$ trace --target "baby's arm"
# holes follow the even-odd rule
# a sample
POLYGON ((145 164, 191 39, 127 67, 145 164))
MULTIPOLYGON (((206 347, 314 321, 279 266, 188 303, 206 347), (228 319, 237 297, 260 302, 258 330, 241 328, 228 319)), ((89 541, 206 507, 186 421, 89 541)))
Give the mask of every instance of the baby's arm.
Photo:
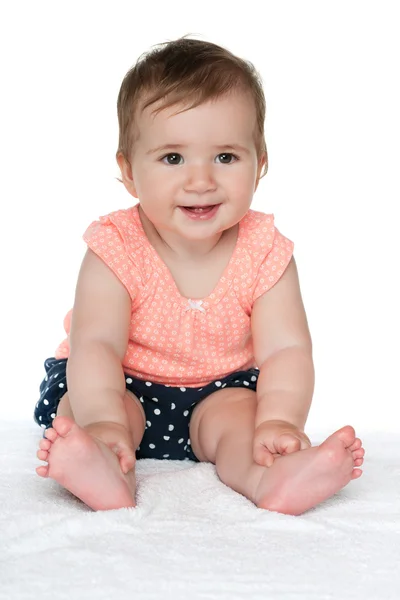
MULTIPOLYGON (((257 384, 257 397, 258 403, 255 426, 257 439, 264 437, 270 439, 274 438, 271 432, 276 431, 276 439, 284 431, 291 431, 299 441, 291 447, 297 447, 301 441, 301 447, 311 445, 303 432, 311 404, 314 387, 314 369, 312 355, 312 343, 302 299, 295 260, 292 258, 284 274, 274 286, 255 301, 251 317, 255 359, 260 368, 260 373, 257 384)), ((257 444, 259 451, 263 452, 263 440, 259 439, 257 444)), ((274 449, 273 443, 265 441, 264 447, 270 446, 274 449)))
POLYGON ((70 405, 76 422, 83 427, 102 422, 111 423, 129 430, 128 420, 124 407, 125 381, 122 364, 127 348, 131 315, 131 299, 125 287, 111 270, 95 253, 88 249, 82 263, 77 283, 70 335, 70 354, 67 365, 67 376, 70 405))

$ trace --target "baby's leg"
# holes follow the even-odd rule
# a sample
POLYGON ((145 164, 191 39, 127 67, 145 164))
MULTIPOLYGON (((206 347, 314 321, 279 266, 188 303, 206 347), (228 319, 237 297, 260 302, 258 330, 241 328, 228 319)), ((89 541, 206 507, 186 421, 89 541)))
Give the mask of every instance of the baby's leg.
POLYGON ((129 433, 120 425, 109 423, 98 423, 81 428, 74 421, 67 393, 62 398, 52 427, 45 432, 46 439, 41 440, 37 455, 39 459, 46 461, 48 465, 36 468, 37 472, 42 477, 51 477, 95 510, 106 510, 116 508, 135 506, 135 477, 134 473, 135 451, 142 438, 145 426, 144 412, 139 402, 131 392, 126 391, 124 402, 130 428, 129 433))
POLYGON ((335 494, 352 480, 360 476, 363 472, 357 468, 363 461, 364 451, 352 427, 348 426, 341 429, 329 437, 318 447, 314 447, 276 458, 272 466, 268 468, 259 465, 253 461, 253 441, 255 418, 257 406, 255 392, 241 388, 230 389, 226 388, 215 393, 200 404, 193 412, 190 435, 192 448, 198 458, 216 464, 217 473, 224 483, 253 501, 258 507, 286 514, 299 515, 335 494))

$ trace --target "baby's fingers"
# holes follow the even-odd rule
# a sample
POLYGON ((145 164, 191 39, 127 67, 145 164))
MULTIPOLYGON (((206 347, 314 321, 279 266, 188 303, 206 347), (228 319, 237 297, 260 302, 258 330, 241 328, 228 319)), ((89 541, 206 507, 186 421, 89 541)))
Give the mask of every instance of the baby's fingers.
POLYGON ((311 444, 305 435, 305 439, 300 439, 291 434, 282 434, 279 438, 276 444, 278 452, 283 455, 288 454, 299 451, 299 450, 308 448, 311 444))
POLYGON ((119 459, 121 469, 124 474, 127 474, 134 467, 136 462, 136 458, 135 454, 132 449, 126 446, 121 444, 117 444, 112 448, 115 453, 119 459))
POLYGON ((277 447, 277 451, 282 455, 292 453, 300 450, 301 444, 299 439, 290 434, 282 434, 278 439, 275 445, 277 447))
POLYGON ((274 456, 262 443, 258 443, 254 445, 253 454, 253 460, 258 464, 262 466, 269 467, 273 464, 274 460, 274 456))

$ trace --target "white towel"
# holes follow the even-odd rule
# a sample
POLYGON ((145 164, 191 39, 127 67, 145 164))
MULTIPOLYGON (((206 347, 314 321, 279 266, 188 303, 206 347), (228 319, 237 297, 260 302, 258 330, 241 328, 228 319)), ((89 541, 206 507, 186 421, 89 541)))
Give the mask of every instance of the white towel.
MULTIPOLYGON (((220 483, 213 465, 188 462, 143 460, 137 464, 138 495, 136 508, 101 512, 92 511, 53 481, 38 477, 34 470, 40 463, 35 455, 42 431, 32 422, 13 422, 0 425, 0 495, 1 501, 0 598, 10 600, 69 600, 152 599, 285 600, 400 600, 400 436, 381 434, 361 435, 366 451, 363 476, 327 501, 299 517, 287 516, 258 509, 250 501, 220 483)), ((326 435, 310 435, 313 445, 322 442, 326 435)))

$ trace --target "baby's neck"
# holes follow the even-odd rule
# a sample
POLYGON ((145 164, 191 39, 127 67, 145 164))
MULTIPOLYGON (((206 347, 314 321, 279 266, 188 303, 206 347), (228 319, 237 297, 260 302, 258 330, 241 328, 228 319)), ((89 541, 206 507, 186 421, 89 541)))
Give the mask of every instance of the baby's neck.
POLYGON ((159 231, 147 217, 139 205, 139 214, 144 231, 149 241, 159 254, 163 256, 167 256, 176 261, 181 260, 186 262, 197 261, 203 261, 213 255, 218 247, 225 244, 232 235, 236 236, 237 227, 220 232, 211 238, 200 240, 183 240, 176 235, 167 231, 166 233, 159 231))

